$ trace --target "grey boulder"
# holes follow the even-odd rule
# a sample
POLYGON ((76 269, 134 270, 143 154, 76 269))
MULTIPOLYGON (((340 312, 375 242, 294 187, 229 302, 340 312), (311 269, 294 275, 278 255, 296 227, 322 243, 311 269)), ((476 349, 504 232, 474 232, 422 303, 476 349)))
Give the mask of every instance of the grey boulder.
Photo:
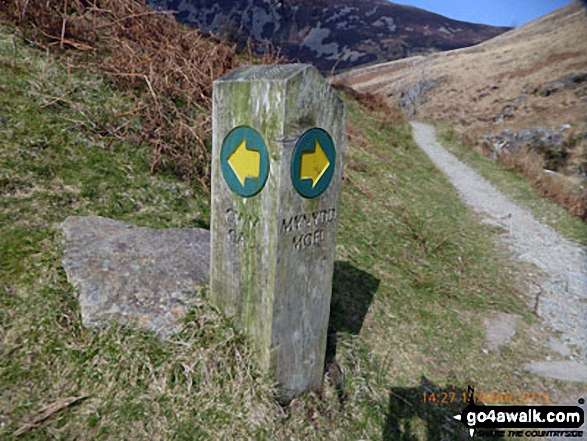
POLYGON ((113 321, 152 330, 163 336, 178 330, 191 301, 195 300, 201 288, 209 283, 210 234, 208 230, 191 228, 173 229, 155 229, 135 226, 126 223, 97 216, 80 217, 72 215, 61 224, 65 237, 65 247, 63 263, 69 282, 75 287, 78 294, 83 324, 87 327, 102 327, 113 321))

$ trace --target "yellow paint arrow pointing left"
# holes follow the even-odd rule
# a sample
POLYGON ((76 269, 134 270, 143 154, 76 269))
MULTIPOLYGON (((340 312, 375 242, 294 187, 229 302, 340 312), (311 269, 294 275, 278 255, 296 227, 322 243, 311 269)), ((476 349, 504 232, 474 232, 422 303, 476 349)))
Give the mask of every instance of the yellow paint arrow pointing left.
POLYGON ((315 187, 330 165, 330 162, 327 157, 322 148, 317 140, 315 140, 315 149, 313 152, 307 151, 302 153, 301 162, 300 179, 311 179, 313 188, 315 187))
POLYGON ((248 177, 258 179, 260 175, 260 162, 261 156, 259 152, 247 149, 245 139, 241 143, 228 158, 228 162, 243 187, 244 187, 246 178, 248 177))

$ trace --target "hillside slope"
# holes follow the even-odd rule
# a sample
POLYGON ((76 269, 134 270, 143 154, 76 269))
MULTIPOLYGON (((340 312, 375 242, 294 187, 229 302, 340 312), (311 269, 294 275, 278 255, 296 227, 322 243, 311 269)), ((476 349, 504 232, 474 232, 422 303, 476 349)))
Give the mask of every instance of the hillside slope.
POLYGON ((151 7, 176 11, 176 16, 181 22, 196 26, 206 32, 228 35, 241 41, 251 37, 258 42, 265 40, 280 48, 284 56, 313 64, 323 72, 330 72, 333 68, 344 69, 365 64, 399 59, 415 54, 420 54, 471 46, 505 32, 508 28, 468 23, 449 19, 440 15, 412 7, 394 4, 384 0, 371 0, 359 2, 348 0, 327 0, 288 2, 261 0, 214 1, 208 0, 148 0, 151 7))
POLYGON ((427 433, 450 433, 452 439, 470 439, 464 428, 451 417, 465 407, 462 397, 469 384, 487 391, 547 391, 555 403, 581 391, 578 385, 519 373, 520 364, 552 353, 544 345, 546 336, 526 306, 506 262, 492 244, 492 227, 476 224, 477 217, 460 202, 456 191, 414 144, 403 121, 391 118, 388 111, 371 111, 348 97, 349 128, 330 326, 329 356, 337 361, 345 376, 341 388, 326 379, 323 395, 305 394, 284 410, 274 399, 272 383, 251 360, 250 342, 217 310, 208 305, 206 293, 193 293, 193 303, 180 332, 164 342, 151 333, 115 325, 101 332, 83 328, 75 288, 68 283, 61 263, 63 247, 59 226, 69 215, 98 215, 153 228, 195 227, 209 225, 210 199, 173 175, 150 172, 148 145, 128 142, 140 133, 139 121, 130 121, 128 135, 105 140, 99 124, 115 115, 132 118, 130 111, 141 103, 93 70, 60 63, 44 51, 35 51, 0 26, 0 355, 0 439, 18 439, 23 432, 35 439, 386 439, 427 439, 427 433), (517 335, 503 347, 503 353, 488 352, 480 322, 505 311, 520 315, 517 335), (440 405, 422 398, 452 392, 454 401, 440 405), (67 397, 85 397, 72 405, 67 397))
POLYGON ((350 71, 337 77, 356 90, 385 95, 392 104, 397 103, 401 90, 421 79, 437 80, 439 84, 426 96, 418 110, 418 117, 425 119, 446 119, 476 132, 494 133, 507 128, 527 127, 533 125, 556 125, 566 123, 579 127, 584 124, 587 113, 587 82, 582 77, 575 83, 566 84, 563 79, 571 74, 587 74, 587 17, 584 9, 576 2, 515 30, 513 30, 475 47, 387 63, 350 71), (511 109, 509 117, 498 118, 507 105, 511 109), (558 81, 564 84, 552 84, 558 81))
MULTIPOLYGON (((574 176, 574 183, 587 178, 587 45, 587 13, 579 3, 575 2, 535 21, 474 47, 412 58, 350 71, 334 79, 362 92, 368 92, 383 96, 390 105, 401 107, 411 116, 428 121, 441 120, 451 122, 465 137, 466 142, 481 146, 492 155, 500 155, 505 147, 516 151, 515 140, 535 142, 532 148, 542 155, 544 163, 541 167, 574 176)), ((582 207, 575 211, 580 216, 582 207)))
POLYGON ((566 123, 579 127, 584 124, 587 113, 587 82, 583 81, 572 84, 552 84, 572 74, 587 74, 587 15, 578 3, 573 3, 529 24, 474 47, 377 65, 361 69, 356 69, 337 77, 356 90, 385 95, 392 104, 397 103, 401 90, 421 79, 438 80, 439 84, 422 101, 417 114, 422 119, 446 119, 476 132, 495 133, 506 128, 526 127, 533 125, 554 125, 566 123), (512 115, 502 119, 498 118, 508 104, 512 115))

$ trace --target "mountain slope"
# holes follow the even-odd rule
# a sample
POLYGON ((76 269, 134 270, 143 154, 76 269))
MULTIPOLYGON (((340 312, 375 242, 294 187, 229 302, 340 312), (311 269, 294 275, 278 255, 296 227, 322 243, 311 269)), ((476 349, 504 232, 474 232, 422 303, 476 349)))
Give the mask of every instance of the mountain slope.
POLYGON ((555 199, 581 218, 587 217, 587 101, 587 11, 576 1, 533 22, 474 47, 396 61, 350 71, 333 79, 361 92, 368 92, 384 97, 390 105, 401 107, 411 116, 430 121, 446 121, 455 126, 465 143, 483 150, 487 154, 521 170, 542 193, 555 199))
POLYGON ((358 91, 384 95, 391 104, 397 104, 402 93, 420 80, 428 80, 430 90, 422 100, 417 110, 419 118, 448 120, 470 130, 486 133, 493 133, 509 128, 528 127, 534 125, 554 125, 566 123, 573 125, 584 123, 587 112, 587 85, 581 75, 587 73, 587 15, 578 3, 573 3, 533 22, 474 47, 391 62, 353 70, 339 76, 334 80, 341 81, 358 91), (566 77, 575 74, 574 80, 566 77))
MULTIPOLYGON (((68 284, 62 265, 63 238, 59 226, 69 215, 100 215, 147 227, 167 228, 209 226, 210 199, 170 174, 151 174, 148 146, 133 143, 140 127, 130 124, 128 134, 105 139, 102 125, 114 115, 130 119, 143 101, 90 68, 58 62, 51 54, 33 49, 0 25, 0 328, 3 334, 0 349, 0 439, 17 440, 19 432, 32 439, 369 439, 427 439, 429 433, 446 433, 450 439, 470 440, 465 428, 451 417, 465 407, 462 397, 471 383, 481 390, 547 390, 553 403, 580 394, 579 385, 517 373, 521 362, 546 357, 545 339, 517 291, 512 273, 491 242, 491 226, 476 224, 477 217, 461 204, 457 193, 415 146, 404 123, 390 118, 388 110, 371 111, 347 98, 350 141, 345 156, 344 196, 341 204, 329 343, 330 353, 344 373, 344 384, 336 386, 326 375, 323 394, 304 394, 285 410, 274 399, 272 383, 252 361, 249 341, 215 308, 209 307, 206 294, 194 293, 194 302, 180 333, 163 342, 153 334, 115 325, 101 332, 83 328, 75 288, 68 284), (501 353, 487 352, 481 322, 504 311, 522 316, 516 334, 501 353), (452 392, 454 400, 443 405, 422 399, 452 392), (68 397, 88 397, 73 404, 68 397)), ((210 44, 209 57, 219 48, 210 44)))
POLYGON ((223 0, 219 1, 203 0, 149 0, 149 5, 155 8, 174 10, 179 21, 197 26, 206 32, 229 35, 242 42, 250 36, 257 41, 267 40, 281 49, 286 57, 312 63, 325 73, 335 68, 344 69, 369 63, 400 59, 408 56, 471 46, 505 32, 508 28, 496 27, 455 21, 439 15, 413 7, 393 4, 385 0, 373 0, 358 2, 347 0, 319 0, 312 2, 279 2, 268 0, 223 0))

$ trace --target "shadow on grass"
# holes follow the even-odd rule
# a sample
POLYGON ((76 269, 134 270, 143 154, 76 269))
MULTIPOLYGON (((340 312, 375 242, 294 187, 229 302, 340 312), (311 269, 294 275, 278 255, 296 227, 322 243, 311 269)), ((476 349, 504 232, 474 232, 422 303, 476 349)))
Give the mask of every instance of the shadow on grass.
POLYGON ((372 302, 373 297, 379 286, 380 280, 368 273, 357 268, 347 261, 336 261, 334 267, 333 285, 328 330, 328 336, 325 365, 335 362, 337 339, 337 333, 346 333, 358 335, 362 327, 365 317, 372 302))
MULTIPOLYGON (((461 440, 471 439, 465 426, 460 422, 454 419, 454 415, 460 414, 466 406, 463 394, 467 392, 467 386, 458 388, 453 386, 439 387, 423 376, 419 386, 411 388, 391 388, 388 412, 383 430, 383 441, 409 441, 424 440, 428 441, 461 440)), ((503 438, 483 436, 488 440, 497 440, 503 438)))

